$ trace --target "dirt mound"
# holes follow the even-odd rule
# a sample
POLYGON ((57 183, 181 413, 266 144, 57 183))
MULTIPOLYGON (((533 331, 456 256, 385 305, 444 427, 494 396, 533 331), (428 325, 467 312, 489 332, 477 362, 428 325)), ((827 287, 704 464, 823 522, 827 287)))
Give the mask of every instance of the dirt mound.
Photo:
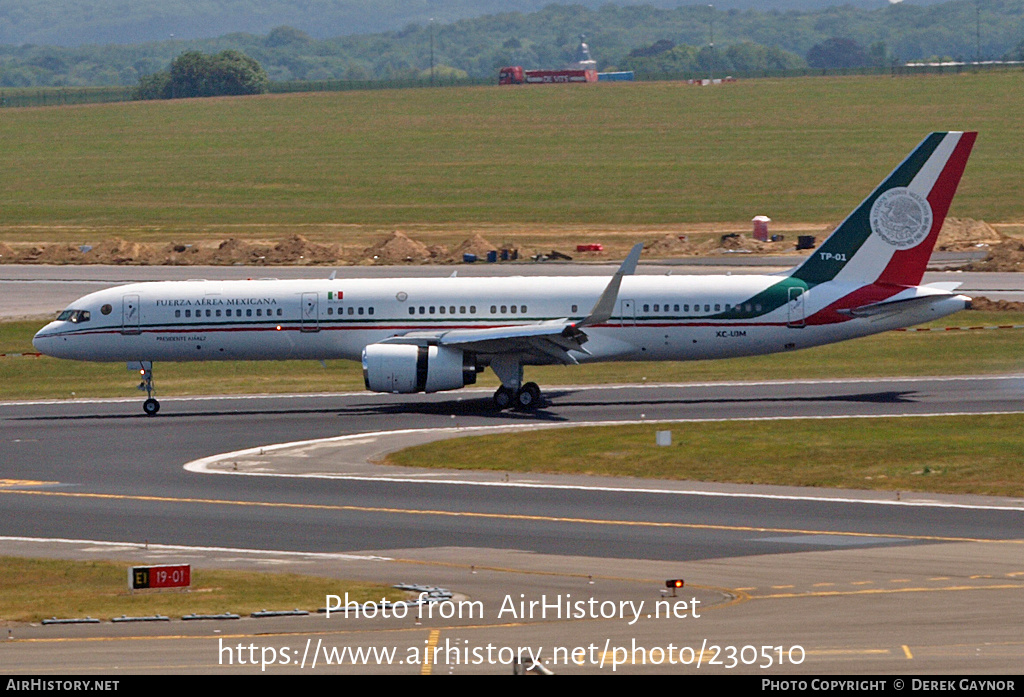
POLYGON ((1024 302, 1002 300, 994 300, 984 297, 973 297, 970 310, 989 311, 1008 311, 1019 312, 1024 311, 1024 302))
POLYGON ((362 254, 362 262, 369 264, 385 264, 422 263, 431 258, 430 249, 425 245, 410 238, 400 231, 395 231, 382 241, 366 249, 362 254))
POLYGON ((936 244, 936 249, 940 251, 962 251, 976 246, 980 244, 997 245, 1003 241, 1003 237, 993 228, 985 222, 967 218, 946 218, 936 244))
POLYGON ((966 271, 982 271, 1009 272, 1024 271, 1024 241, 1017 239, 1007 238, 998 244, 990 247, 988 255, 986 259, 968 264, 962 268, 966 271))
POLYGON ((340 256, 340 247, 336 245, 328 245, 310 242, 303 236, 297 234, 277 244, 265 255, 267 263, 280 264, 305 264, 331 263, 336 262, 340 256))
POLYGON ((428 247, 428 252, 430 256, 431 260, 439 260, 449 258, 449 249, 443 245, 432 245, 428 247))
POLYGON ((488 252, 494 251, 498 251, 497 247, 477 233, 460 243, 448 256, 449 260, 453 262, 462 262, 464 254, 474 254, 480 260, 486 259, 488 252))
POLYGON ((679 235, 668 233, 662 237, 655 241, 645 245, 644 252, 651 256, 675 256, 695 253, 695 245, 681 239, 679 235))
POLYGON ((0 263, 9 263, 13 262, 16 254, 12 248, 4 243, 0 243, 0 263))
POLYGON ((749 252, 750 253, 767 253, 777 251, 778 247, 774 247, 769 243, 764 243, 741 234, 731 234, 723 236, 720 243, 710 252, 719 254, 724 253, 749 252))
POLYGON ((34 249, 32 262, 43 264, 74 264, 83 263, 85 255, 78 246, 61 244, 52 244, 34 249))
MULTIPOLYGON (((153 263, 155 259, 155 254, 149 247, 137 242, 131 242, 115 237, 103 241, 97 245, 85 255, 87 263, 114 264, 153 263)), ((76 263, 69 259, 66 263, 76 263)))

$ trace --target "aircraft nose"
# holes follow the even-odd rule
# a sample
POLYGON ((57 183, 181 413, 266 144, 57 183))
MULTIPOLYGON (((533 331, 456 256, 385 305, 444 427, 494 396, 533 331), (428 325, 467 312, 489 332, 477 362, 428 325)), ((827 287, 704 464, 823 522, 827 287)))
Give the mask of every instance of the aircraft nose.
POLYGON ((54 323, 50 323, 38 331, 34 336, 32 340, 32 344, 36 350, 43 354, 52 355, 54 343, 54 338, 52 334, 54 330, 54 323))

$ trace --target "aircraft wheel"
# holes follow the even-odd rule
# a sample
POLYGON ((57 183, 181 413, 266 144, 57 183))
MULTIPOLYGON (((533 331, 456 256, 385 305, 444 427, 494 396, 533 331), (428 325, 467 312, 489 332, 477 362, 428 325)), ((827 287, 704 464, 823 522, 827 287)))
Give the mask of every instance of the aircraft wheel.
POLYGON ((529 410, 534 409, 539 405, 541 393, 539 386, 536 383, 530 382, 523 385, 516 394, 516 409, 529 410))
POLYGON ((512 389, 504 386, 498 388, 493 397, 494 404, 497 409, 502 410, 509 408, 513 403, 515 395, 512 389))
POLYGON ((150 398, 144 401, 143 408, 145 413, 149 416, 155 416, 159 412, 160 406, 159 401, 153 398, 150 398))

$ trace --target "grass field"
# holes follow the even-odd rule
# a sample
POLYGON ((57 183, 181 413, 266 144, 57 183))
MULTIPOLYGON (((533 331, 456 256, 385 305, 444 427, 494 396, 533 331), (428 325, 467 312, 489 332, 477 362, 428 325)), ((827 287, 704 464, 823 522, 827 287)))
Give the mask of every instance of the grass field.
POLYGON ((1024 482, 1020 475, 1020 433, 1024 423, 1024 414, 946 417, 768 421, 743 421, 578 428, 445 440, 388 455, 386 464, 445 468, 587 474, 757 484, 1014 496, 1024 496, 1024 482), (655 432, 670 429, 674 436, 671 447, 655 447, 655 432))
POLYGON ((383 230, 407 224, 442 231, 480 224, 506 226, 564 225, 603 226, 746 221, 758 213, 782 222, 837 222, 931 130, 974 129, 982 132, 951 214, 999 222, 1024 222, 1019 193, 1024 147, 1024 72, 938 76, 762 79, 702 89, 671 82, 511 88, 483 87, 307 94, 5 110, 0 126, 1 240, 92 242, 111 233, 137 239, 190 241, 217 236, 273 237, 300 230, 315 238, 343 241, 347 231, 383 230))
POLYGON ((358 602, 404 599, 405 594, 388 586, 356 583, 334 579, 287 574, 198 569, 192 568, 192 587, 187 591, 146 591, 130 593, 127 587, 129 563, 87 562, 0 557, 0 621, 33 622, 52 617, 64 618, 89 616, 108 620, 114 617, 164 615, 176 620, 186 614, 216 614, 232 612, 243 616, 263 610, 291 610, 296 608, 314 613, 325 605, 325 595, 345 595, 358 602))
MULTIPOLYGON (((985 374, 1024 372, 1024 329, 964 332, 892 332, 793 353, 698 362, 608 363, 581 366, 526 368, 526 378, 546 387, 555 385, 674 382, 921 375, 985 374)), ((347 361, 328 361, 325 367, 314 361, 269 361, 259 362, 157 363, 153 373, 161 398, 177 395, 343 391, 364 389, 360 364, 347 361)), ((142 396, 134 388, 139 380, 122 363, 104 364, 75 362, 49 358, 13 357, 0 359, 0 399, 142 396)), ((950 316, 926 326, 968 326, 1024 324, 1024 314, 973 311, 950 316)), ((0 353, 34 352, 29 341, 42 322, 0 322, 0 353)), ((496 377, 489 371, 480 375, 479 386, 498 387, 496 377)))

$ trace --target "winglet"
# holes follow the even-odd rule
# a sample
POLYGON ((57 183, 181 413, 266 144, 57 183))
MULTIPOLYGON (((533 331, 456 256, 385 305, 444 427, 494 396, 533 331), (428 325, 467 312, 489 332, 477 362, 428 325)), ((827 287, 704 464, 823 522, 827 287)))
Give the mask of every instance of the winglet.
POLYGON ((588 316, 575 325, 578 328, 604 323, 612 316, 623 276, 634 274, 644 246, 643 243, 637 243, 631 250, 617 271, 612 278, 588 316))

